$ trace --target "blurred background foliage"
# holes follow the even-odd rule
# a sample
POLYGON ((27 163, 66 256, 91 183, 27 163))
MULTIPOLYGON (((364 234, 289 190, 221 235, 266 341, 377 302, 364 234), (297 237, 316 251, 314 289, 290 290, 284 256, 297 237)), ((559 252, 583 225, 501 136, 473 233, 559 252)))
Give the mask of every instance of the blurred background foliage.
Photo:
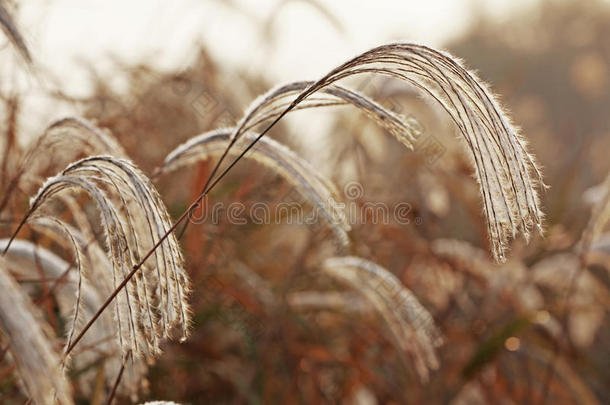
MULTIPOLYGON (((345 404, 451 403, 456 404, 533 404, 610 403, 609 255, 600 253, 577 279, 577 290, 565 304, 568 282, 576 269, 573 250, 588 219, 598 186, 610 171, 610 6, 598 1, 543 1, 498 23, 479 16, 465 34, 445 45, 490 84, 522 131, 543 168, 548 189, 542 199, 547 216, 545 237, 534 236, 532 242, 514 241, 508 264, 496 265, 489 259, 486 230, 472 168, 455 136, 455 129, 441 112, 431 107, 412 90, 388 80, 364 79, 350 84, 377 99, 396 112, 419 120, 427 144, 411 152, 349 107, 296 113, 306 119, 287 118, 269 134, 289 145, 326 174, 341 188, 352 180, 363 186, 363 194, 354 201, 360 208, 367 202, 410 203, 410 224, 356 224, 350 235, 353 245, 351 253, 376 261, 393 272, 429 308, 446 339, 439 352, 441 365, 424 384, 400 358, 376 315, 353 304, 335 307, 303 306, 297 298, 318 292, 344 291, 319 272, 320 261, 335 251, 325 227, 289 224, 235 226, 225 221, 191 226, 182 241, 195 291, 192 298, 195 320, 191 339, 183 344, 167 344, 164 354, 150 370, 147 398, 198 404, 340 403, 345 404), (449 255, 439 247, 439 238, 467 241, 449 255), (319 129, 318 120, 328 123, 324 134, 314 134, 308 123, 319 129), (553 362, 554 376, 545 395, 549 360, 553 362)), ((175 72, 159 71, 145 64, 134 66, 115 61, 118 70, 124 73, 126 86, 119 91, 91 66, 94 95, 81 99, 53 93, 53 99, 109 130, 119 139, 130 157, 150 175, 172 148, 203 131, 235 124, 251 100, 274 85, 256 73, 218 66, 213 55, 202 45, 192 66, 175 72)), ((277 203, 299 199, 289 185, 267 170, 244 159, 212 193, 210 202, 277 203)), ((212 165, 208 161, 156 181, 171 214, 178 215, 198 193, 212 165)), ((19 144, 13 140, 22 124, 12 112, 19 108, 19 95, 2 95, 6 151, 14 151, 2 161, 10 167, 19 157, 19 144)), ((321 17, 340 27, 341 19, 316 2, 321 17)), ((273 47, 272 14, 261 29, 270 35, 260 48, 273 47)), ((26 194, 9 202, 16 213, 23 209, 26 194)), ((3 382, 2 393, 8 398, 11 384, 3 382)))

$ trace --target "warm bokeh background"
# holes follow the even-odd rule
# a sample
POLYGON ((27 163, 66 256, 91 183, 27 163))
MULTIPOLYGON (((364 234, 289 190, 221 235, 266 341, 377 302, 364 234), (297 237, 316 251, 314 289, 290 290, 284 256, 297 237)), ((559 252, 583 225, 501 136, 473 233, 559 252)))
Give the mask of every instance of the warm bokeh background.
MULTIPOLYGON (((602 0, 410 2, 291 1, 227 1, 139 2, 54 0, 13 2, 36 65, 35 72, 25 67, 9 44, 0 49, 3 173, 15 166, 27 143, 55 118, 78 114, 113 132, 135 162, 149 175, 175 146, 203 131, 235 124, 251 101, 268 89, 286 81, 315 79, 354 54, 384 42, 407 39, 446 48, 489 83, 522 131, 543 169, 548 190, 543 194, 546 236, 514 241, 507 265, 495 265, 487 256, 477 257, 470 249, 489 250, 479 194, 470 163, 447 117, 408 87, 380 78, 348 82, 396 112, 419 119, 425 133, 442 147, 438 156, 409 151, 357 112, 346 107, 294 113, 271 131, 270 136, 286 143, 342 188, 354 180, 364 187, 358 202, 409 203, 412 208, 410 224, 356 224, 350 236, 354 245, 350 253, 371 259, 392 271, 430 311, 446 339, 439 351, 441 364, 428 383, 421 383, 393 346, 376 314, 351 308, 302 308, 294 303, 295 293, 345 290, 319 273, 319 261, 334 251, 325 227, 286 224, 234 226, 226 221, 191 226, 182 241, 193 283, 194 333, 187 343, 165 345, 166 352, 150 370, 148 389, 142 397, 197 404, 337 403, 348 404, 442 403, 469 404, 610 403, 609 258, 601 254, 576 279, 577 288, 565 299, 578 260, 572 252, 589 218, 596 188, 610 172, 610 3, 602 0), (467 241, 452 254, 442 253, 435 244, 441 237, 467 241), (557 371, 545 395, 549 358, 557 371)), ((295 198, 290 186, 268 170, 243 160, 209 197, 212 202, 276 203, 295 198)), ((197 194, 210 171, 209 161, 160 179, 156 183, 172 215, 179 215, 197 194)), ((8 235, 28 195, 17 194, 2 215, 1 236, 8 235)), ((0 386, 0 400, 20 402, 10 379, 0 386)), ((0 183, 2 196, 9 185, 0 183)))

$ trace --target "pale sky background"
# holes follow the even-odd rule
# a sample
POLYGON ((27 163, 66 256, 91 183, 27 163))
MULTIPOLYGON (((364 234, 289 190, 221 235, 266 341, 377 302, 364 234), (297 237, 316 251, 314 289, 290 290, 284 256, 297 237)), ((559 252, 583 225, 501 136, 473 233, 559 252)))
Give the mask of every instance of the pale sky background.
MULTIPOLYGON (((127 64, 146 63, 158 69, 187 69, 196 56, 199 44, 203 44, 227 76, 244 71, 254 76, 262 75, 268 83, 277 84, 298 80, 315 80, 342 62, 374 46, 397 40, 410 40, 441 48, 450 39, 463 33, 482 16, 492 23, 500 23, 527 12, 541 0, 314 0, 340 21, 343 28, 342 33, 308 1, 300 0, 20 0, 16 19, 38 66, 58 79, 57 83, 46 82, 45 87, 58 86, 66 94, 73 96, 88 96, 91 66, 106 79, 109 85, 120 86, 123 82, 116 70, 115 59, 127 64), (275 11, 269 44, 260 29, 275 11)), ((23 142, 39 134, 51 122, 64 116, 78 114, 69 106, 51 102, 31 75, 13 72, 15 64, 0 62, 1 77, 22 78, 30 90, 18 92, 28 97, 22 102, 22 114, 23 142)), ((0 61, 7 57, 16 59, 16 52, 8 45, 0 30, 0 61)), ((313 133, 322 132, 324 123, 320 120, 306 122, 313 133)), ((17 86, 18 80, 3 80, 0 86, 17 86)))
POLYGON ((261 44, 263 40, 260 27, 281 0, 176 0, 21 0, 18 20, 37 61, 62 78, 63 91, 78 93, 86 90, 87 74, 82 62, 94 64, 101 72, 111 66, 109 56, 113 55, 126 62, 149 62, 159 68, 181 68, 187 66, 194 54, 197 42, 205 43, 222 66, 237 66, 261 73, 273 82, 292 80, 314 79, 356 53, 390 40, 414 40, 437 47, 451 37, 464 31, 476 13, 484 13, 497 20, 505 18, 518 8, 530 5, 537 0, 437 0, 411 1, 389 0, 359 1, 347 0, 317 1, 342 22, 346 33, 341 33, 311 5, 299 0, 287 1, 280 11, 272 30, 273 52, 269 54, 261 44))

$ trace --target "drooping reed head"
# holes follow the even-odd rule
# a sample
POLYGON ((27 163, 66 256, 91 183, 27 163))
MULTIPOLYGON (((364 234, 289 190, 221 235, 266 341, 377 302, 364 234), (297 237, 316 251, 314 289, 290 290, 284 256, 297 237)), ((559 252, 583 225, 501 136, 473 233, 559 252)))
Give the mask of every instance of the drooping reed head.
MULTIPOLYGON (((69 263, 45 248, 26 240, 17 239, 13 241, 4 258, 16 278, 36 279, 42 276, 57 283, 52 289, 60 314, 66 325, 67 332, 64 347, 68 347, 73 332, 83 327, 82 319, 90 319, 110 292, 110 287, 105 285, 110 278, 111 266, 106 257, 100 258, 93 248, 99 248, 95 243, 85 242, 76 230, 65 224, 57 225, 58 219, 53 217, 38 217, 29 223, 35 229, 68 249, 83 252, 84 263, 80 266, 76 263, 69 263), (72 247, 75 239, 80 247, 72 247), (60 227, 69 227, 69 234, 60 227), (99 272, 92 272, 96 267, 100 267, 99 272)), ((83 351, 78 349, 70 353, 69 370, 80 370, 75 378, 81 393, 88 395, 93 391, 98 370, 87 370, 88 365, 103 361, 107 386, 111 388, 121 364, 121 349, 116 338, 118 329, 111 312, 102 314, 82 340, 83 351)), ((135 360, 124 373, 118 392, 131 396, 136 397, 145 380, 144 374, 147 368, 143 361, 135 360)), ((9 239, 0 239, 0 249, 4 249, 8 243, 9 239)))
POLYGON ((44 325, 42 316, 26 294, 9 274, 9 268, 4 258, 0 256, 0 322, 0 330, 7 340, 9 345, 9 349, 17 371, 28 396, 38 404, 51 404, 58 403, 64 405, 73 405, 71 387, 63 371, 60 358, 54 347, 53 335, 49 331, 49 327, 44 325))
MULTIPOLYGON (((328 101, 312 101, 312 96, 318 92, 329 93, 351 104, 354 98, 339 91, 328 91, 336 81, 358 74, 369 73, 385 75, 403 80, 418 89, 443 108, 457 127, 472 160, 483 203, 493 255, 497 261, 504 261, 508 239, 521 233, 528 239, 532 228, 537 228, 541 231, 543 214, 540 208, 538 190, 542 185, 542 177, 533 157, 526 149, 525 142, 484 83, 471 72, 464 68, 460 61, 448 54, 423 45, 408 43, 394 43, 374 48, 355 57, 331 71, 321 79, 308 85, 293 84, 273 90, 253 103, 234 131, 233 138, 238 139, 250 127, 266 121, 272 121, 267 130, 287 113, 309 103, 317 106, 333 104, 328 101), (299 86, 303 90, 291 101, 280 105, 274 104, 285 94, 294 93, 299 86)), ((407 146, 413 147, 413 134, 399 130, 401 126, 395 126, 391 132, 407 146)), ((374 110, 369 109, 369 113, 374 115, 374 110)))
POLYGON ((349 256, 332 258, 326 260, 323 264, 323 269, 325 273, 349 286, 364 296, 383 318, 391 332, 395 343, 400 350, 410 354, 414 362, 415 368, 422 380, 427 380, 429 375, 429 369, 436 369, 439 365, 435 350, 443 341, 440 332, 437 328, 431 315, 420 303, 414 295, 388 270, 374 263, 358 257, 349 256))
POLYGON ((161 243, 162 239, 171 227, 170 218, 160 197, 148 179, 129 161, 108 156, 95 156, 80 160, 70 165, 58 175, 48 179, 31 201, 30 215, 40 209, 49 200, 66 189, 77 189, 86 192, 96 204, 101 217, 109 259, 112 265, 110 277, 114 289, 118 286, 145 254, 157 244, 161 244, 144 264, 142 271, 128 282, 125 288, 117 296, 114 306, 119 333, 118 337, 124 355, 130 352, 136 357, 153 357, 159 353, 161 339, 171 337, 173 329, 178 329, 181 338, 186 338, 190 319, 187 298, 190 291, 189 282, 184 269, 183 257, 175 237, 172 233, 161 243))
MULTIPOLYGON (((261 138, 245 157, 250 158, 276 172, 293 185, 303 197, 307 199, 320 214, 325 218, 337 239, 341 248, 345 248, 349 243, 347 232, 350 228, 342 207, 339 203, 340 199, 334 185, 314 168, 288 148, 278 142, 268 138, 261 138)), ((222 155, 231 142, 232 127, 208 132, 192 138, 169 153, 163 163, 156 171, 156 175, 168 173, 186 165, 191 165, 212 156, 222 155)), ((258 135, 251 133, 246 133, 243 139, 248 143, 254 141, 258 135)), ((229 153, 233 155, 239 154, 240 149, 231 149, 229 153)))

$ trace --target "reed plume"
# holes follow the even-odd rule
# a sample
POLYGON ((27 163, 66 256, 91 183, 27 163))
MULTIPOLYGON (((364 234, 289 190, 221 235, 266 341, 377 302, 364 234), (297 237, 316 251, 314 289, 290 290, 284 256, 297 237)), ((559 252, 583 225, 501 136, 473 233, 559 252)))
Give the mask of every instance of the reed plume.
POLYGON ((67 117, 56 121, 49 125, 41 137, 36 142, 30 152, 33 156, 42 153, 48 153, 49 148, 55 149, 60 147, 63 153, 68 151, 68 150, 87 155, 96 154, 107 154, 119 157, 123 157, 127 155, 118 141, 108 130, 99 128, 90 122, 80 117, 67 117))
POLYGON ((34 169, 41 169, 42 162, 53 167, 64 167, 78 158, 94 155, 111 155, 117 157, 126 157, 126 153, 120 144, 109 131, 97 127, 91 123, 79 117, 67 117, 54 122, 46 128, 42 135, 38 137, 28 149, 22 161, 21 171, 28 171, 30 175, 35 175, 34 169))
MULTIPOLYGON (((91 271, 82 282, 74 263, 69 263, 45 248, 36 245, 26 240, 17 239, 12 242, 10 248, 4 256, 12 272, 19 278, 34 279, 41 276, 52 281, 51 289, 58 304, 60 314, 64 320, 70 335, 78 323, 78 327, 82 327, 81 318, 90 318, 102 304, 103 300, 111 291, 111 285, 106 285, 110 279, 111 266, 106 257, 92 261, 89 254, 96 243, 85 242, 79 232, 64 223, 68 231, 53 223, 58 219, 51 217, 35 217, 29 225, 42 232, 61 245, 66 244, 68 249, 73 249, 73 240, 77 241, 79 248, 84 254, 82 260, 88 271, 100 265, 99 272, 106 281, 97 276, 91 276, 91 271), (75 307, 79 307, 77 318, 75 307)), ((77 350, 70 354, 70 368, 74 370, 83 369, 102 360, 104 365, 106 383, 109 388, 121 366, 121 351, 116 337, 118 330, 110 312, 102 314, 83 339, 82 346, 89 349, 77 350)), ((141 386, 145 382, 146 364, 135 359, 124 375, 118 392, 136 398, 141 386)), ((80 391, 86 394, 92 390, 96 376, 96 369, 78 373, 78 380, 80 391)), ((9 239, 0 239, 0 249, 4 249, 8 243, 9 239)), ((68 347, 69 338, 64 346, 68 347)))
MULTIPOLYGON (((350 105, 356 108, 383 128, 387 130, 406 146, 412 149, 420 133, 420 127, 404 117, 384 107, 365 95, 342 86, 330 84, 320 88, 318 93, 314 96, 309 96, 293 108, 293 110, 350 105)), ((233 136, 239 138, 244 131, 250 130, 267 121, 279 117, 291 104, 291 100, 315 84, 311 81, 299 81, 277 86, 253 101, 240 122, 239 130, 235 131, 233 136)))
POLYGON ((410 290, 405 287, 391 272, 372 262, 356 257, 339 257, 327 259, 323 264, 323 269, 325 273, 349 286, 358 292, 373 305, 383 318, 391 332, 394 340, 398 347, 411 355, 414 361, 415 368, 421 379, 425 381, 429 376, 429 369, 437 369, 439 365, 435 350, 442 342, 441 333, 437 328, 431 315, 420 303, 410 290))
POLYGON ((26 392, 25 394, 37 404, 53 404, 58 403, 64 405, 73 404, 70 386, 60 366, 60 359, 53 347, 53 342, 49 328, 43 325, 42 316, 33 305, 27 295, 23 292, 9 273, 8 265, 4 258, 0 257, 0 321, 0 330, 7 340, 13 360, 26 392))
MULTIPOLYGON (((83 282, 82 276, 77 274, 84 272, 82 253, 84 247, 79 240, 78 252, 74 263, 68 263, 52 252, 42 247, 25 240, 15 239, 11 244, 10 248, 4 256, 13 272, 20 277, 29 278, 36 278, 42 276, 47 279, 53 280, 56 285, 53 290, 59 307, 60 313, 65 319, 71 334, 76 324, 77 314, 82 306, 82 312, 91 315, 102 303, 100 292, 96 287, 87 282, 83 282)), ((31 223, 37 230, 41 230, 46 226, 67 235, 63 237, 71 240, 70 245, 74 242, 75 235, 73 230, 69 231, 71 236, 65 230, 59 231, 60 226, 53 222, 56 218, 38 218, 31 223), (42 222, 49 220, 48 224, 42 222)), ((113 324, 111 316, 101 318, 99 323, 90 334, 91 339, 101 339, 108 334, 112 335, 113 324)), ((8 245, 9 239, 0 239, 0 248, 4 249, 8 245)))
MULTIPOLYGON (((334 185, 308 163, 299 157, 287 147, 274 140, 268 138, 264 138, 255 144, 250 153, 245 156, 269 168, 281 176, 294 186, 304 198, 308 200, 325 217, 341 246, 345 247, 350 243, 347 233, 350 229, 342 206, 337 203, 340 198, 334 185)), ((157 169, 155 176, 171 172, 185 165, 191 165, 212 156, 222 155, 230 143, 234 128, 227 128, 208 132, 192 138, 169 153, 161 166, 157 169)), ((245 142, 251 142, 257 138, 255 134, 249 133, 244 136, 245 142)), ((238 150, 232 148, 229 153, 238 154, 238 150)))
MULTIPOLYGON (((76 295, 74 301, 74 305, 73 318, 70 324, 66 346, 66 350, 71 344, 77 325, 81 319, 80 315, 81 295, 83 283, 83 276, 86 270, 83 250, 81 244, 77 240, 77 236, 67 224, 57 218, 46 216, 31 216, 29 223, 34 225, 35 227, 48 228, 53 232, 63 234, 69 242, 74 253, 74 261, 76 265, 77 282, 76 295)), ((70 265, 63 270, 69 272, 70 265)))
MULTIPOLYGON (((258 137, 261 137, 286 114, 300 105, 315 93, 323 91, 338 80, 358 74, 373 73, 402 79, 427 95, 445 110, 458 128, 472 159, 484 204, 484 209, 493 255, 497 261, 504 261, 507 241, 521 232, 528 240, 532 226, 541 229, 543 215, 539 204, 538 189, 542 183, 542 177, 533 156, 527 152, 524 141, 483 82, 462 66, 461 62, 448 54, 422 45, 407 43, 395 43, 377 47, 363 53, 334 69, 322 78, 306 87, 285 108, 271 109, 271 113, 265 113, 267 107, 273 103, 278 93, 287 93, 281 88, 273 91, 254 102, 234 131, 233 140, 237 140, 249 128, 267 119, 274 119, 258 137)), ((403 134, 398 138, 410 148, 414 146, 409 134, 403 134)))
MULTIPOLYGON (((28 218, 49 200, 62 191, 75 188, 86 192, 95 202, 100 212, 112 270, 113 288, 117 287, 135 265, 171 228, 170 218, 160 197, 147 178, 129 161, 108 156, 96 156, 80 160, 70 165, 58 175, 48 179, 31 201, 28 218)), ((179 331, 182 340, 188 335, 189 313, 187 299, 189 292, 189 282, 183 267, 183 257, 174 234, 166 239, 144 265, 144 271, 130 281, 114 302, 119 342, 124 355, 131 352, 137 357, 152 358, 160 352, 160 339, 169 337, 176 327, 179 331)))
POLYGON ((118 157, 127 157, 124 149, 109 131, 101 129, 81 118, 75 117, 68 117, 56 121, 47 127, 43 133, 29 146, 7 188, 9 190, 0 202, 0 211, 5 207, 13 190, 20 186, 33 191, 34 187, 39 187, 43 179, 42 175, 45 170, 53 170, 52 173, 60 170, 77 159, 93 155, 110 155, 118 157))

